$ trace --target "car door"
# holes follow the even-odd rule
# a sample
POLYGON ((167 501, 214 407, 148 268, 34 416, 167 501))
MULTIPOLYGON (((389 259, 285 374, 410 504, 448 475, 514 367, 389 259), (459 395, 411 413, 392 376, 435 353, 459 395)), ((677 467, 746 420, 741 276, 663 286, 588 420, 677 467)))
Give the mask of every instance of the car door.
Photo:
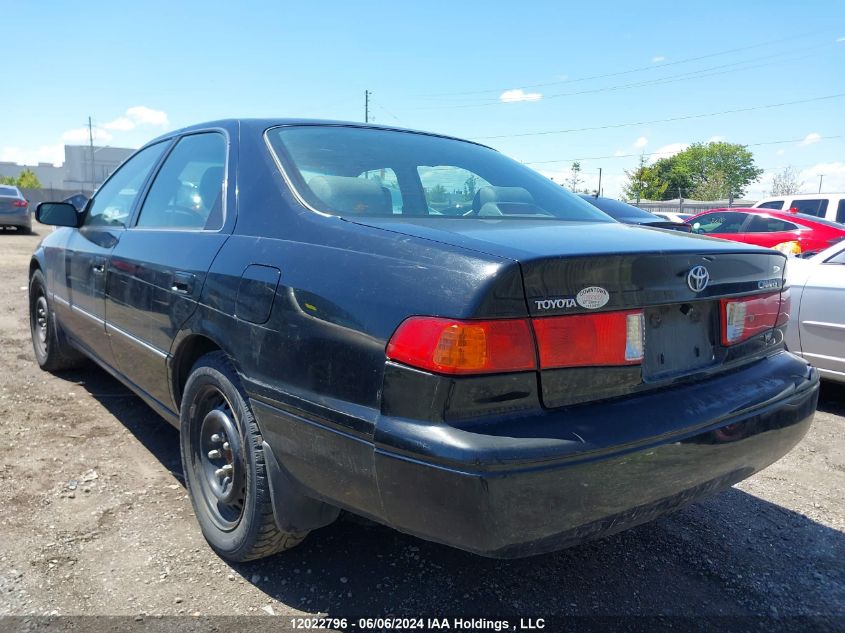
POLYGON ((152 170, 162 155, 167 143, 158 143, 142 150, 131 157, 106 181, 86 207, 82 226, 69 237, 65 253, 65 281, 68 305, 62 316, 63 324, 78 341, 108 365, 114 366, 114 359, 105 328, 105 297, 107 281, 107 264, 115 245, 119 242, 139 195, 152 170))
POLYGON ((227 204, 226 174, 229 163, 229 143, 227 135, 220 130, 185 135, 177 141, 161 164, 136 214, 134 225, 125 231, 114 251, 109 266, 110 281, 106 309, 106 321, 118 367, 126 377, 162 404, 173 409, 166 364, 172 343, 178 331, 195 309, 208 269, 227 236, 223 230, 227 204))
POLYGON ((838 254, 815 266, 808 276, 801 297, 798 316, 800 342, 803 355, 823 372, 835 372, 840 380, 845 379, 845 250, 840 250, 838 254))

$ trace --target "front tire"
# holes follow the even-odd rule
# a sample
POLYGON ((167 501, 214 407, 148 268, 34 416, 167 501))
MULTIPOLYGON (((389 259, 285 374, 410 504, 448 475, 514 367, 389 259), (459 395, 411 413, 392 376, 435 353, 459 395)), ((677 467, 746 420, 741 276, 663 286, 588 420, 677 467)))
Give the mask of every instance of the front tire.
POLYGON ((30 279, 29 292, 30 323, 34 354, 41 369, 52 372, 76 368, 84 362, 84 356, 71 346, 62 332, 60 323, 53 310, 47 296, 46 285, 41 270, 35 270, 30 279))
POLYGON ((304 539, 308 532, 284 532, 278 529, 274 517, 270 489, 259 430, 236 372, 227 356, 221 352, 212 352, 200 358, 193 367, 185 386, 180 415, 180 443, 185 480, 195 513, 204 536, 212 548, 224 559, 235 563, 263 558, 293 547, 304 539))

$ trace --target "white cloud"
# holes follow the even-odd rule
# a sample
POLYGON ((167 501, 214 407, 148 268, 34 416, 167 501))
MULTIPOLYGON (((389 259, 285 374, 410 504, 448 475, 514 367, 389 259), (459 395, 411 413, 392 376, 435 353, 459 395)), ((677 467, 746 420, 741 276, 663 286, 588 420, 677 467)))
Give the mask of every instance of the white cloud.
POLYGON ((26 150, 16 147, 3 147, 0 151, 0 161, 5 162, 10 162, 22 165, 35 165, 39 163, 49 163, 55 165, 61 165, 64 160, 64 148, 63 144, 56 144, 54 145, 42 145, 36 149, 26 150))
POLYGON ((822 187, 822 192, 834 192, 845 191, 845 162, 839 161, 833 162, 819 163, 805 169, 801 172, 799 180, 805 181, 801 192, 808 193, 817 193, 819 186, 819 176, 823 174, 822 187))
POLYGON ((103 125, 104 129, 116 131, 130 131, 139 126, 148 125, 158 127, 165 127, 169 125, 168 115, 165 112, 144 106, 135 106, 127 109, 125 115, 117 118, 103 125))
POLYGON ((783 149, 778 149, 776 153, 779 156, 781 156, 785 154, 785 150, 783 149))
POLYGON ((639 136, 635 141, 632 146, 633 148, 638 149, 644 148, 648 143, 648 139, 644 136, 639 136))
POLYGON ((820 142, 821 138, 820 134, 816 132, 812 132, 807 135, 801 143, 803 145, 809 145, 815 143, 820 142))
POLYGON ((153 126, 164 127, 168 126, 169 122, 167 114, 163 111, 155 110, 145 106, 136 106, 128 108, 125 115, 138 125, 148 124, 153 126))
POLYGON ((837 38, 836 42, 845 42, 845 36, 837 38))
POLYGON ((652 63, 657 63, 665 61, 665 57, 661 55, 657 55, 651 58, 652 63))
POLYGON ((725 141, 725 137, 724 137, 720 135, 717 135, 713 136, 708 139, 708 143, 714 143, 721 142, 725 141))
MULTIPOLYGON (((89 143, 89 127, 81 127, 65 131, 61 137, 62 141, 72 144, 77 143, 89 143)), ((113 135, 104 129, 99 127, 93 127, 90 132, 94 142, 107 143, 113 139, 113 135)))
POLYGON ((103 128, 110 130, 121 131, 129 131, 135 128, 136 123, 126 117, 122 116, 115 119, 103 125, 103 128))
POLYGON ((689 143, 670 143, 659 148, 652 154, 652 158, 657 159, 670 157, 686 149, 689 147, 689 143))
POLYGON ((520 89, 511 89, 503 92, 499 97, 502 102, 506 103, 530 101, 539 101, 542 97, 542 93, 527 93, 520 89))

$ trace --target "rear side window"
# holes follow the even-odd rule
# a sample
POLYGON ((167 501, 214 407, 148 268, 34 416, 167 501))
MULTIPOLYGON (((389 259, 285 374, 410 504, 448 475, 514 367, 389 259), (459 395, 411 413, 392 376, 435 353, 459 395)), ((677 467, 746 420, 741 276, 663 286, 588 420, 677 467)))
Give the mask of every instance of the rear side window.
POLYGON ((703 234, 726 234, 739 233, 741 228, 747 217, 747 214, 732 212, 715 212, 697 217, 693 223, 693 232, 703 234))
POLYGON ((778 200, 774 201, 770 201, 759 205, 755 208, 767 209, 780 210, 783 208, 783 200, 778 200))
POLYGON ((95 195, 90 205, 84 224, 88 226, 100 226, 125 227, 130 213, 139 193, 151 171, 161 156, 168 143, 161 142, 141 150, 128 159, 102 186, 95 195))
POLYGON ((793 200, 791 203, 789 208, 796 208, 800 214, 801 213, 818 217, 824 217, 827 209, 828 203, 828 199, 808 199, 806 200, 793 200))
POLYGON ((793 231, 799 229, 795 224, 775 218, 760 216, 753 216, 747 231, 755 233, 766 232, 772 232, 793 231))
POLYGON ((836 218, 836 222, 840 223, 845 224, 845 197, 839 201, 838 205, 836 218))
POLYGON ((155 178, 141 209, 137 226, 144 228, 199 230, 205 229, 216 230, 223 226, 224 185, 227 145, 225 137, 219 133, 203 133, 183 137, 167 157, 155 178))

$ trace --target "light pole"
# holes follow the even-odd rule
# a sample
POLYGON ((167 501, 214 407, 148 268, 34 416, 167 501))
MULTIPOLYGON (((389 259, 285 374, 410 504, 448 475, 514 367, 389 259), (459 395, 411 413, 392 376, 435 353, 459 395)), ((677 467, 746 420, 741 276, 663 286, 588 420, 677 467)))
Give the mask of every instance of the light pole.
POLYGON ((820 177, 819 184, 819 188, 818 193, 821 194, 822 188, 823 177, 824 175, 823 174, 819 174, 819 179, 820 177))

